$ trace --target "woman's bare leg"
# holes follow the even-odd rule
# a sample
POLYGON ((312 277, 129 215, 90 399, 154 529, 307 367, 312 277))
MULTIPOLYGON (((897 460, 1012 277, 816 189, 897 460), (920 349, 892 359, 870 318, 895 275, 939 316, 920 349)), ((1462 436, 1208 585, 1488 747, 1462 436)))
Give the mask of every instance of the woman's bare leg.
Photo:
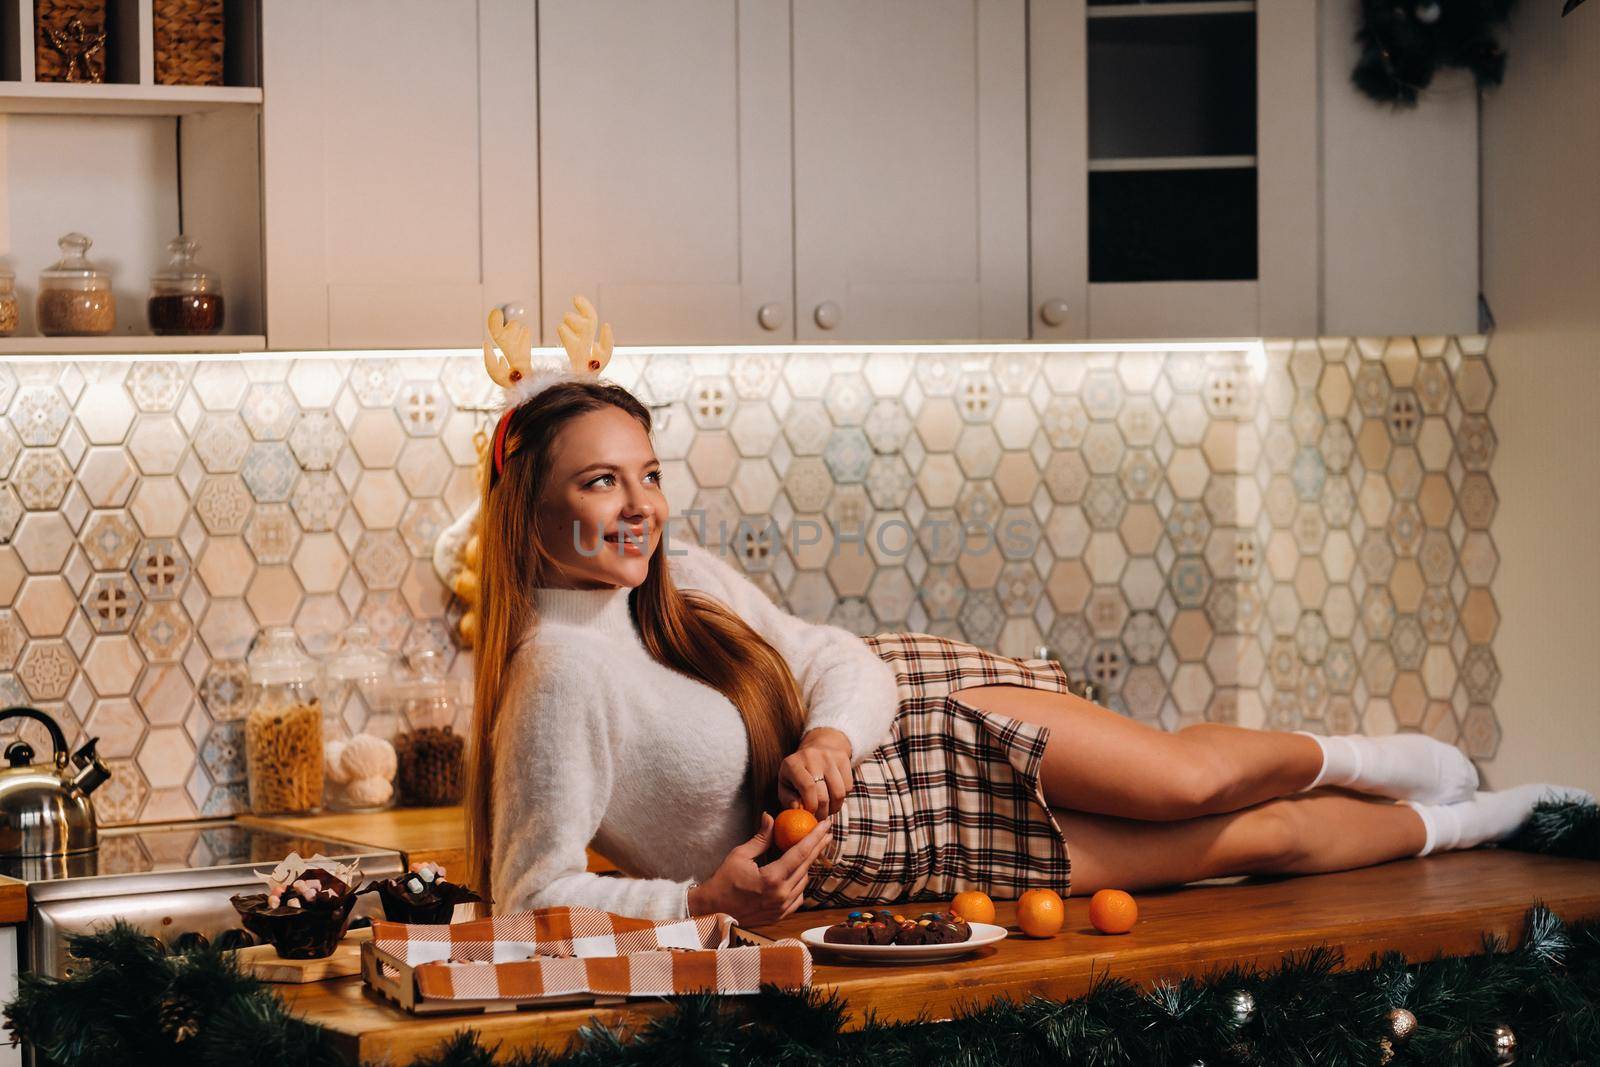
POLYGON ((1202 722, 1171 733, 1139 722, 1074 695, 1011 685, 992 685, 959 690, 959 699, 980 709, 1051 727, 1041 771, 1041 784, 1050 805, 1129 819, 1166 821, 1234 811, 1274 798, 1291 795, 1312 783, 1322 766, 1321 748, 1312 738, 1292 733, 1202 722))
POLYGON ((1414 856, 1425 844, 1425 829, 1420 817, 1410 806, 1335 790, 1317 789, 1298 796, 1273 800, 1238 811, 1170 822, 1154 822, 1058 809, 1052 810, 1068 841, 1072 868, 1071 893, 1083 897, 1103 888, 1134 890, 1176 885, 1208 878, 1253 874, 1309 874, 1351 869, 1414 856))

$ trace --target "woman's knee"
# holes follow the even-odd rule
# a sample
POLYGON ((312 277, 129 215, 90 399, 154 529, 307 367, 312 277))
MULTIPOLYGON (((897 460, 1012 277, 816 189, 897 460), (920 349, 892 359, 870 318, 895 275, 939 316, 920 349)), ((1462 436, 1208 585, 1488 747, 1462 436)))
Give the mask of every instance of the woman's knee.
POLYGON ((1193 817, 1222 813, 1238 805, 1229 805, 1238 784, 1237 769, 1212 746, 1180 732, 1172 735, 1173 753, 1162 775, 1162 791, 1179 810, 1179 817, 1193 817))
POLYGON ((1169 735, 1181 754, 1173 760, 1174 767, 1181 768, 1172 785, 1195 815, 1218 814, 1237 809, 1240 805, 1236 799, 1239 785, 1237 764, 1225 757, 1221 749, 1206 736, 1210 729, 1219 724, 1201 723, 1185 727, 1169 735))
POLYGON ((1300 806, 1289 800, 1280 799, 1260 804, 1235 815, 1248 828, 1237 857, 1240 868, 1236 873, 1270 873, 1290 870, 1305 856, 1307 845, 1306 820, 1300 806))

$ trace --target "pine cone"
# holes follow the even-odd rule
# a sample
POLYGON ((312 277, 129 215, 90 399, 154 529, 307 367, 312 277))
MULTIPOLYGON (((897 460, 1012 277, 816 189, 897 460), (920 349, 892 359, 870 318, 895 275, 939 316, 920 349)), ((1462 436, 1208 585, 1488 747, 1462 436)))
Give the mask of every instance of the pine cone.
POLYGON ((171 1037, 175 1043, 181 1043, 198 1033, 199 1027, 198 1013, 194 1004, 186 998, 170 997, 163 1000, 159 1013, 159 1024, 162 1031, 171 1037))

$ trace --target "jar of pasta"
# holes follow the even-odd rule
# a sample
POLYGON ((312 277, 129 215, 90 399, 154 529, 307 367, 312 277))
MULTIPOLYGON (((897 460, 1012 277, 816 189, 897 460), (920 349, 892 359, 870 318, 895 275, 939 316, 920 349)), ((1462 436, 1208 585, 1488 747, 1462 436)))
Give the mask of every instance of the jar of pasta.
POLYGON ((323 788, 322 706, 316 689, 317 663, 307 654, 290 626, 263 629, 246 658, 254 692, 252 706, 245 721, 247 778, 251 810, 257 814, 314 812, 320 810, 323 788))
POLYGON ((395 803, 397 758, 394 743, 398 721, 390 699, 390 657, 381 650, 367 625, 357 622, 346 629, 338 649, 325 661, 323 692, 326 701, 323 727, 324 777, 323 803, 329 810, 369 812, 388 809, 395 803), (360 723, 360 729, 352 730, 351 722, 360 723))
POLYGON ((461 702, 457 685, 445 677, 443 657, 434 649, 421 649, 410 656, 413 677, 398 688, 406 728, 396 739, 401 802, 414 806, 452 805, 461 802, 464 786, 465 738, 454 730, 453 722, 461 702))
POLYGON ((18 327, 20 315, 19 304, 15 289, 15 274, 0 265, 0 337, 10 336, 18 327))
POLYGON ((70 233, 59 239, 58 245, 62 253, 61 259, 41 273, 36 307, 39 332, 46 336, 86 336, 109 334, 115 326, 115 303, 109 273, 98 269, 85 257, 92 240, 81 233, 70 233))

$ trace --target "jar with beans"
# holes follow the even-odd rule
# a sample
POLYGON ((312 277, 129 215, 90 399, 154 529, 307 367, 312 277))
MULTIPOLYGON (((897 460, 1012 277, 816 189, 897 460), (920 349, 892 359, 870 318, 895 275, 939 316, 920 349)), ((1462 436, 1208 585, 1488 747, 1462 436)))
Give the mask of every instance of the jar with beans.
POLYGON ((401 688, 405 728, 395 740, 401 803, 413 806, 453 805, 461 801, 464 787, 465 738, 454 730, 454 720, 462 702, 457 684, 446 678, 443 657, 436 650, 424 649, 412 654, 413 678, 401 688))
POLYGON ((198 246, 193 239, 181 234, 166 245, 171 259, 167 269, 152 276, 147 312, 150 329, 156 335, 206 335, 219 333, 223 327, 225 307, 220 275, 202 268, 193 261, 198 246))
POLYGON ((316 687, 317 663, 306 653, 291 627, 274 627, 261 631, 246 658, 254 693, 252 706, 245 720, 247 782, 251 808, 256 814, 305 813, 320 811, 324 782, 323 711, 316 687))
POLYGON ((116 311, 109 273, 97 269, 87 258, 86 254, 92 240, 81 233, 69 233, 57 241, 63 257, 41 273, 36 308, 39 332, 46 336, 88 336, 108 334, 115 328, 116 311))

